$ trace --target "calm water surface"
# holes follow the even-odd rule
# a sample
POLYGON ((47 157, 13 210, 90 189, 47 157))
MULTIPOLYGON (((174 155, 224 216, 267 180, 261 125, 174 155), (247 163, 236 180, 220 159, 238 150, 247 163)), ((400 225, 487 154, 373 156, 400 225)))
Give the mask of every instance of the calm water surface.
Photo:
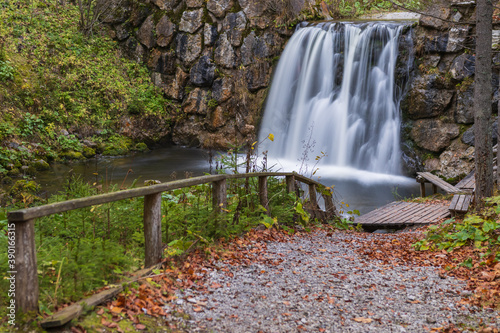
MULTIPOLYGON (((38 175, 37 180, 44 190, 50 193, 55 193, 62 189, 65 182, 72 173, 80 176, 89 181, 101 184, 115 184, 119 186, 129 186, 137 178, 136 186, 142 186, 145 180, 157 180, 165 182, 175 179, 186 179, 186 174, 190 176, 199 176, 210 172, 209 151, 200 149, 177 147, 166 147, 143 153, 122 157, 102 157, 84 162, 76 162, 69 164, 54 164, 51 169, 38 175)), ((326 165, 321 166, 313 178, 328 186, 334 185, 337 201, 349 204, 349 209, 358 209, 362 214, 402 197, 419 196, 419 187, 413 178, 393 176, 360 171, 350 168, 340 168, 326 165)), ((298 163, 279 162, 274 171, 295 171, 301 169, 298 163)), ((305 172, 306 177, 312 172, 305 172)), ((211 153, 217 157, 219 153, 211 153)), ((214 162, 211 168, 215 168, 214 162)))

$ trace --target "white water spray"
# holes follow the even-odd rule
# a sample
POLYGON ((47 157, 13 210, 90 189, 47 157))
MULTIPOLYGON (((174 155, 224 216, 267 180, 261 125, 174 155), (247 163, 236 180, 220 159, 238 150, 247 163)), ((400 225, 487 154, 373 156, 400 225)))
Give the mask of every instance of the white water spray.
POLYGON ((400 95, 395 93, 395 72, 398 48, 398 41, 402 25, 375 23, 362 24, 330 23, 299 28, 291 38, 280 59, 270 90, 260 131, 260 142, 270 133, 274 134, 275 142, 265 141, 263 149, 268 151, 269 159, 300 161, 306 148, 311 158, 324 152, 327 156, 321 160, 322 168, 326 166, 348 167, 377 173, 400 174, 400 95))

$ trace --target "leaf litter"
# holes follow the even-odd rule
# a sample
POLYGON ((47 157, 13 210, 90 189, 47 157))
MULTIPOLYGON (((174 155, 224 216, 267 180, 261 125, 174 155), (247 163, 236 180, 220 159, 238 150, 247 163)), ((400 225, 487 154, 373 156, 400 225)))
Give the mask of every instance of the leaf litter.
POLYGON ((163 273, 140 281, 139 288, 131 288, 106 305, 116 322, 128 317, 140 331, 144 328, 137 318, 142 313, 163 319, 169 331, 188 332, 389 332, 499 332, 500 314, 494 310, 499 304, 500 264, 492 262, 490 266, 470 269, 458 266, 462 258, 473 254, 473 249, 449 252, 416 251, 410 246, 421 237, 421 231, 406 231, 393 234, 374 234, 318 228, 309 233, 299 232, 293 235, 274 229, 252 231, 244 236, 223 243, 220 247, 193 251, 183 263, 165 262, 163 273))

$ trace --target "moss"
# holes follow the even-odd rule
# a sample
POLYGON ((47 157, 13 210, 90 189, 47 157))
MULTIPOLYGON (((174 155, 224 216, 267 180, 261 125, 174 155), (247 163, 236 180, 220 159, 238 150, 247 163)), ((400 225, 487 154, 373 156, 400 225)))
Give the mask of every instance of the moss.
POLYGON ((466 92, 474 82, 474 79, 471 77, 467 77, 461 82, 456 85, 456 87, 459 91, 464 92, 466 92))
POLYGON ((23 194, 34 194, 40 191, 40 185, 34 181, 23 180, 19 180, 15 182, 15 183, 10 189, 8 193, 13 197, 17 198, 22 197, 23 194))
POLYGON ((90 158, 95 156, 96 155, 96 151, 92 148, 88 147, 84 147, 83 150, 83 156, 87 158, 90 158))
POLYGON ((38 159, 33 162, 31 166, 36 170, 39 171, 48 170, 50 167, 48 163, 44 160, 42 159, 38 159))
POLYGON ((207 7, 203 8, 203 12, 202 21, 203 23, 207 23, 211 25, 214 23, 211 17, 208 12, 207 7))
POLYGON ((102 154, 108 156, 115 156, 124 155, 128 153, 132 147, 133 143, 131 139, 123 136, 114 136, 109 139, 110 142, 106 145, 106 146, 102 154))
MULTIPOLYGON (((153 17, 154 24, 157 25, 159 21, 160 21, 162 17, 167 15, 167 12, 165 11, 159 10, 154 12, 153 17)), ((156 30, 155 31, 156 33, 156 30)))
POLYGON ((235 1, 233 6, 232 7, 229 11, 231 13, 236 13, 241 11, 242 9, 242 8, 239 3, 239 1, 235 1))
POLYGON ((68 152, 64 152, 59 155, 61 158, 69 160, 83 160, 85 159, 84 155, 80 152, 70 151, 66 151, 68 152))
POLYGON ((145 143, 141 142, 139 143, 137 143, 132 150, 137 151, 144 152, 149 151, 149 149, 147 145, 145 143))

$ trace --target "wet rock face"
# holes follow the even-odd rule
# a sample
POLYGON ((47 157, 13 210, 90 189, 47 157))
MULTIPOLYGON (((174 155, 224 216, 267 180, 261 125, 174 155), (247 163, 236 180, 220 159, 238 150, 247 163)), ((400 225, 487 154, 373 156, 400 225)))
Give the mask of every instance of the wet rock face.
MULTIPOLYGON (((474 122, 474 86, 475 58, 470 50, 474 50, 475 42, 474 27, 467 22, 475 22, 475 8, 473 2, 454 1, 434 4, 428 11, 435 17, 422 16, 418 27, 414 29, 415 68, 411 76, 414 78, 402 107, 402 111, 407 123, 402 126, 407 129, 403 134, 405 140, 412 141, 411 147, 420 158, 421 164, 416 166, 415 170, 429 170, 449 179, 468 172, 473 163, 469 160, 471 147, 474 141, 472 126, 474 122), (451 22, 460 23, 455 25, 451 22)), ((493 92, 498 91, 498 76, 494 73, 492 83, 493 92)), ((492 102, 493 110, 496 110, 500 94, 495 92, 492 102)), ((500 64, 500 55, 493 58, 494 65, 500 64)))
POLYGON ((226 33, 223 33, 220 37, 218 42, 218 46, 216 47, 214 56, 216 64, 224 68, 231 69, 236 66, 236 55, 234 50, 230 42, 226 33))
POLYGON ((191 33, 191 34, 197 31, 203 24, 202 19, 203 13, 203 9, 199 8, 201 9, 190 11, 185 11, 182 16, 179 26, 179 30, 185 32, 191 33))
MULTIPOLYGON (((461 140, 464 144, 471 146, 474 146, 475 138, 474 130, 474 126, 473 124, 468 130, 463 133, 461 140)), ((497 144, 498 132, 498 122, 494 120, 493 120, 491 124, 491 133, 492 145, 493 145, 497 144)))
POLYGON ((440 120, 432 119, 422 119, 415 122, 411 132, 411 136, 416 143, 421 147, 432 152, 440 152, 450 145, 451 141, 459 136, 459 126, 453 123, 445 123, 440 120))
POLYGON ((180 33, 177 35, 176 42, 177 45, 176 50, 177 57, 184 65, 189 67, 200 55, 202 51, 202 39, 201 34, 197 34, 193 35, 184 33, 180 33))
MULTIPOLYGON (((175 126, 170 133, 174 143, 197 146, 227 148, 236 141, 242 143, 255 141, 257 122, 261 115, 267 88, 270 82, 275 59, 282 51, 287 40, 294 30, 275 26, 272 22, 282 14, 268 8, 268 2, 257 0, 141 0, 134 2, 124 0, 122 8, 115 8, 118 12, 109 18, 113 37, 123 46, 123 54, 139 62, 145 62, 151 73, 151 81, 173 102, 166 107, 170 109, 175 126)), ((314 0, 301 0, 293 3, 306 11, 302 15, 321 16, 321 10, 314 0)), ((119 0, 109 0, 115 3, 119 0)))
POLYGON ((408 100, 409 105, 408 114, 411 119, 429 118, 442 115, 449 105, 450 105, 454 92, 449 90, 439 89, 436 84, 436 78, 434 74, 429 76, 423 76, 415 79, 412 87, 409 93, 408 100))
POLYGON ((169 45, 173 38, 176 30, 176 25, 170 21, 168 17, 167 16, 163 16, 159 21, 156 27, 157 44, 161 47, 165 47, 169 45))
POLYGON ((190 75, 190 79, 192 84, 198 86, 204 86, 208 87, 212 85, 215 77, 215 66, 212 61, 208 56, 202 56, 196 64, 191 68, 190 75))
POLYGON ((243 34, 246 28, 247 21, 244 13, 241 11, 237 13, 231 13, 227 15, 223 22, 223 28, 227 33, 227 38, 230 42, 232 46, 237 47, 241 45, 243 34))
POLYGON ((451 178, 462 177, 468 174, 474 167, 474 147, 469 146, 464 144, 459 141, 455 141, 439 156, 439 163, 437 171, 438 175, 442 175, 447 178, 451 178))
POLYGON ((223 18, 228 10, 233 6, 233 0, 208 0, 207 5, 207 10, 209 11, 213 14, 218 18, 223 18))
POLYGON ((178 6, 181 1, 182 0, 152 0, 152 1, 159 9, 164 10, 172 10, 178 6))
POLYGON ((149 16, 143 23, 138 31, 137 35, 138 39, 143 45, 149 49, 151 49, 156 43, 154 32, 154 25, 153 16, 149 16))
POLYGON ((468 89, 464 91, 459 90, 457 94, 457 100, 455 114, 455 122, 462 124, 470 124, 474 123, 474 111, 473 107, 474 85, 470 85, 468 89))
POLYGON ((183 109, 185 113, 191 114, 206 115, 208 108, 207 103, 208 105, 208 95, 209 97, 208 91, 199 88, 195 88, 189 95, 183 104, 183 109))

